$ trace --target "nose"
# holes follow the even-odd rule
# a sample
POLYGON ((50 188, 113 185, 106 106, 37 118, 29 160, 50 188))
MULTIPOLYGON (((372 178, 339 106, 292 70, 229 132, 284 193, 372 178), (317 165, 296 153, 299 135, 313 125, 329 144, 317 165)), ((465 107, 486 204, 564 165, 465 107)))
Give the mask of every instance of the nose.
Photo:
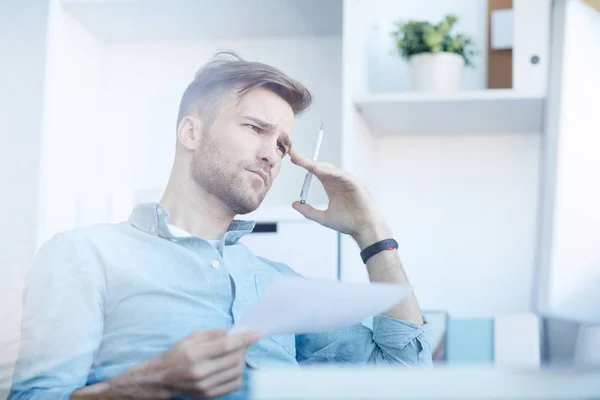
POLYGON ((271 168, 275 166, 280 160, 280 155, 278 149, 278 145, 276 139, 269 138, 268 140, 264 140, 262 143, 257 156, 260 160, 268 164, 271 168))

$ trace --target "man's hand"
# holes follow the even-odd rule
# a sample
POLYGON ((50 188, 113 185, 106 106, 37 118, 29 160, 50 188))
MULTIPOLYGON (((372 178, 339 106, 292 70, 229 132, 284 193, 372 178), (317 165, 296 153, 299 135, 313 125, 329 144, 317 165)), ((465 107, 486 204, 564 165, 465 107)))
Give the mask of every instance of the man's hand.
POLYGON ((71 399, 168 399, 180 395, 202 398, 207 398, 224 395, 239 389, 242 385, 243 370, 245 365, 245 351, 250 344, 260 339, 260 335, 255 332, 248 332, 232 335, 223 330, 213 330, 196 332, 176 343, 166 352, 135 367, 127 373, 101 383, 80 389, 73 393, 71 399))
MULTIPOLYGON (((326 163, 316 162, 300 155, 294 151, 290 151, 289 155, 293 163, 313 173, 316 178, 320 180, 329 198, 328 208, 324 210, 318 210, 307 204, 303 204, 298 201, 293 203, 293 207, 307 218, 338 231, 352 236, 361 250, 378 241, 392 237, 392 231, 385 222, 373 200, 365 187, 357 182, 359 181, 349 173, 326 163)), ((409 284, 408 280, 397 253, 385 251, 370 257, 366 264, 371 282, 381 282, 405 284, 409 284)), ((421 325, 423 321, 419 305, 413 292, 404 301, 396 305, 385 313, 390 317, 409 321, 421 325)))
POLYGON ((329 198, 328 208, 324 210, 318 210, 307 204, 303 204, 298 201, 294 202, 292 206, 307 218, 339 232, 351 235, 357 242, 361 249, 379 240, 390 237, 391 233, 367 189, 351 174, 328 163, 316 162, 299 154, 292 149, 289 154, 293 163, 311 172, 322 184, 329 198))

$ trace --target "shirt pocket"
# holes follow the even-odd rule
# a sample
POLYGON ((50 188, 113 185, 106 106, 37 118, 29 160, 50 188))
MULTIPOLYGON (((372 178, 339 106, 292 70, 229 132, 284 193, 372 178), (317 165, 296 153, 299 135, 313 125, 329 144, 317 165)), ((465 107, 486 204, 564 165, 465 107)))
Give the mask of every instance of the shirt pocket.
MULTIPOLYGON (((296 355, 295 334, 282 334, 280 335, 273 335, 265 337, 266 341, 270 341, 282 348, 289 354, 295 358, 296 355)), ((274 272, 272 273, 259 273, 254 275, 255 290, 258 299, 267 290, 269 286, 278 275, 278 273, 274 272)))

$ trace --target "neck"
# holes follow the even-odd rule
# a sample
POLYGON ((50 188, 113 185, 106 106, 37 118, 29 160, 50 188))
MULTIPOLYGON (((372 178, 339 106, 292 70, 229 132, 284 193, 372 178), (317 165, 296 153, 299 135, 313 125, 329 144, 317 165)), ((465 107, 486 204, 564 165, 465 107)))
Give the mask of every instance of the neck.
POLYGON ((233 219, 234 215, 213 195, 207 192, 192 180, 191 176, 186 179, 175 179, 174 176, 184 177, 188 174, 173 172, 160 202, 169 212, 168 223, 185 230, 191 234, 209 240, 221 239, 226 232, 233 219))

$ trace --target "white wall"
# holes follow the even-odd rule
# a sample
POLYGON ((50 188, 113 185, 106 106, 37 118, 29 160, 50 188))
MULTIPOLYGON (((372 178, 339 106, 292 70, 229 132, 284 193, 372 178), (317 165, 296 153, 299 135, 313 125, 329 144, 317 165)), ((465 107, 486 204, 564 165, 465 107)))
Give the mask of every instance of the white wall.
MULTIPOLYGON (((374 152, 371 156, 374 166, 367 184, 393 229, 400 244, 400 255, 422 307, 427 310, 436 309, 449 311, 453 316, 489 316, 531 310, 536 244, 541 136, 540 131, 515 134, 408 134, 385 138, 373 138, 374 152)), ((449 12, 460 17, 453 33, 464 32, 473 37, 479 54, 474 58, 475 68, 465 70, 461 90, 486 89, 487 2, 482 0, 463 0, 452 2, 441 0, 418 1, 377 0, 369 3, 355 1, 356 9, 346 10, 354 26, 364 34, 365 45, 355 38, 357 49, 352 48, 352 42, 346 43, 347 50, 369 59, 365 70, 352 70, 345 83, 351 87, 355 80, 364 80, 364 88, 368 93, 410 91, 410 66, 397 52, 391 32, 394 28, 394 22, 415 19, 437 23, 449 12)), ((342 276, 351 280, 366 280, 366 270, 357 260, 359 251, 350 245, 344 252, 342 276)), ((348 141, 361 136, 355 125, 348 133, 348 141)), ((347 107, 347 120, 356 120, 354 107, 347 107)))
MULTIPOLYGON (((293 139, 295 148, 307 155, 312 154, 319 126, 324 121, 325 133, 320 159, 339 164, 340 159, 339 142, 341 127, 341 37, 306 38, 296 37, 229 41, 110 46, 107 54, 106 84, 104 91, 108 100, 104 108, 105 135, 111 138, 111 180, 120 182, 122 186, 130 186, 138 190, 163 188, 168 179, 175 151, 175 126, 178 107, 181 95, 199 67, 207 61, 220 49, 229 49, 235 51, 244 58, 272 64, 307 85, 314 97, 314 106, 297 120, 293 139)), ((304 175, 302 170, 287 161, 262 206, 289 206, 299 195, 304 175)), ((322 203, 326 198, 319 181, 314 180, 310 198, 311 202, 322 203)))
MULTIPOLYGON (((53 24, 49 32, 49 58, 47 68, 48 89, 45 100, 47 116, 44 125, 43 176, 39 238, 40 243, 56 232, 78 226, 101 222, 111 222, 126 219, 137 200, 152 198, 157 200, 168 179, 175 150, 175 123, 181 95, 199 67, 220 49, 234 50, 245 58, 273 64, 307 85, 314 95, 313 107, 297 120, 294 137, 294 147, 305 154, 311 155, 320 123, 324 122, 326 131, 320 158, 338 164, 340 159, 339 140, 341 129, 341 40, 340 36, 270 38, 228 41, 185 41, 156 43, 108 44, 87 30, 72 14, 57 7, 52 16, 53 24)), ((301 169, 286 162, 262 207, 289 205, 298 198, 304 176, 301 169)), ((323 203, 326 197, 319 182, 315 180, 309 201, 323 203)))
POLYGON ((20 322, 21 295, 25 270, 35 250, 39 173, 40 140, 42 127, 44 62, 46 54, 45 32, 48 7, 46 1, 38 0, 23 2, 19 0, 2 0, 0 4, 0 135, 2 142, 0 149, 0 184, 2 188, 0 207, 3 213, 0 235, 0 326, 0 398, 4 398, 3 392, 10 379, 12 364, 17 353, 20 322))
POLYGON ((49 26, 47 35, 48 53, 45 78, 46 83, 42 145, 42 169, 40 193, 38 244, 56 233, 92 221, 88 214, 90 209, 102 207, 103 194, 107 190, 105 174, 106 162, 104 155, 106 140, 104 136, 103 123, 106 117, 103 107, 103 56, 104 48, 101 42, 91 35, 69 14, 62 9, 58 0, 53 0, 51 4, 49 26))
POLYGON ((529 310, 531 306, 536 242, 541 134, 521 134, 424 136, 411 136, 378 140, 377 146, 377 164, 372 185, 373 193, 393 228, 400 247, 400 255, 423 308, 448 310, 455 316, 490 316, 529 310))
MULTIPOLYGON (((487 39, 486 2, 479 0, 463 0, 452 2, 441 0, 432 0, 425 2, 418 0, 375 0, 367 2, 356 0, 346 0, 344 11, 344 108, 343 167, 359 177, 374 190, 371 179, 375 172, 374 161, 379 156, 374 149, 378 145, 369 132, 371 129, 357 112, 354 99, 372 93, 390 93, 410 90, 410 64, 398 54, 394 37, 390 33, 396 29, 395 22, 413 20, 426 20, 436 24, 448 13, 455 13, 460 18, 452 33, 465 32, 473 36, 480 50, 480 55, 474 59, 477 68, 465 69, 461 89, 480 89, 486 86, 485 44, 487 39)), ((368 277, 363 264, 358 256, 359 249, 352 240, 344 237, 341 245, 342 279, 352 281, 366 281, 368 277)), ((385 192, 392 200, 397 196, 393 193, 385 192)))

